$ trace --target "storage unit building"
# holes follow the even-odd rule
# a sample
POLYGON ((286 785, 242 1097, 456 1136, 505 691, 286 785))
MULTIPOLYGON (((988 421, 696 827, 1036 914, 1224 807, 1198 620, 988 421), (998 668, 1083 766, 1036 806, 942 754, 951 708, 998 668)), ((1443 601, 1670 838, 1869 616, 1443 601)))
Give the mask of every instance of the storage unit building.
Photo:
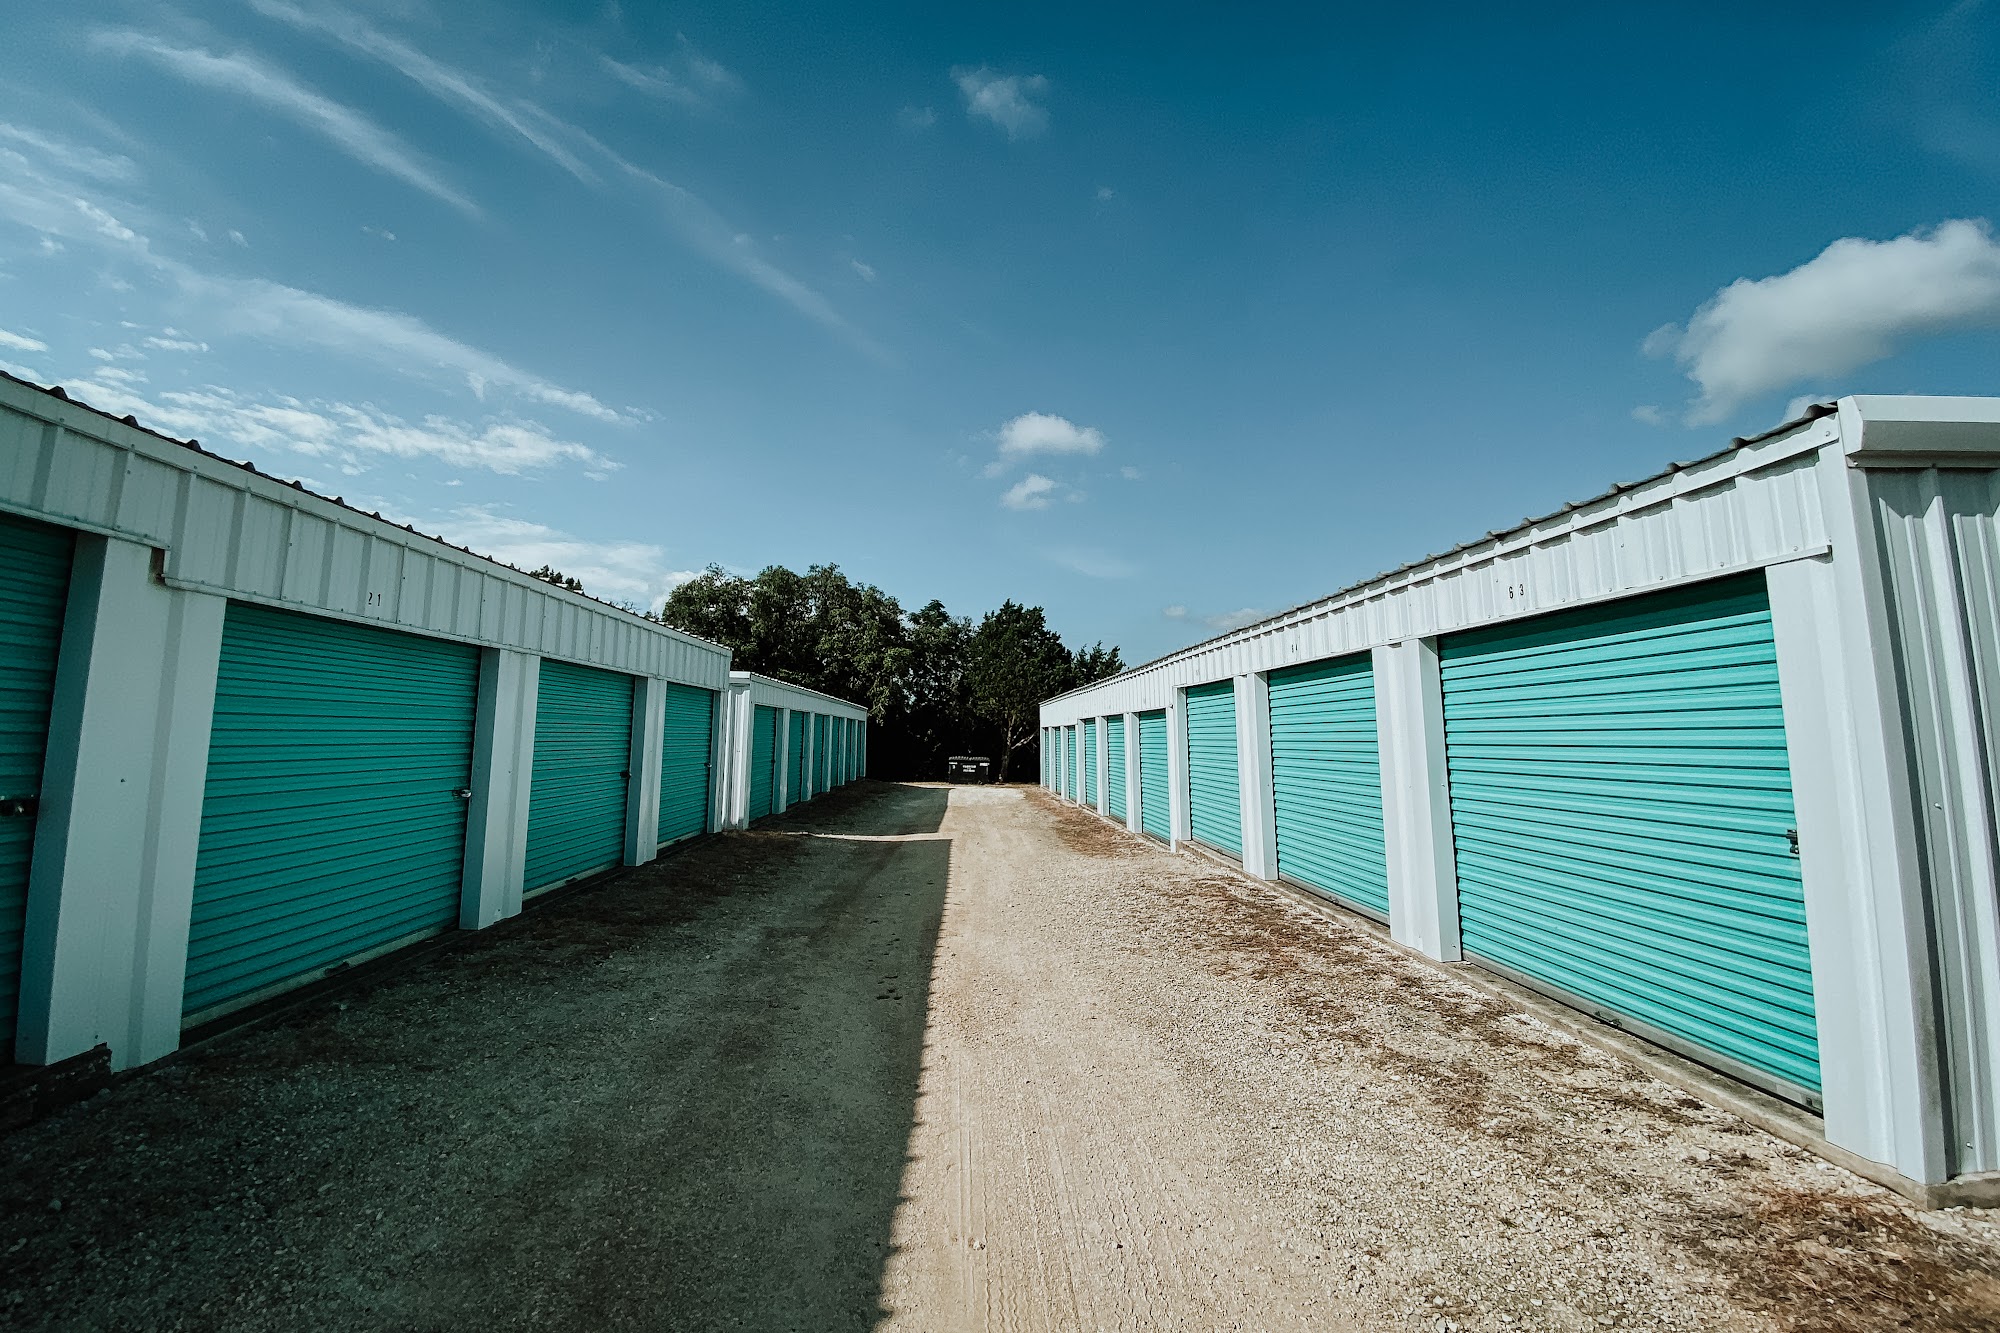
POLYGON ((740 730, 733 727, 726 738, 723 827, 738 828, 799 801, 790 789, 795 775, 804 773, 813 795, 843 784, 842 736, 852 737, 866 713, 861 707, 828 695, 751 672, 732 672, 725 712, 741 721, 740 730), (810 749, 802 758, 793 752, 801 742, 810 749))
POLYGON ((609 866, 639 863, 709 822, 701 733, 728 678, 727 651, 10 378, 0 376, 0 556, 10 568, 0 599, 0 1032, 20 1062, 50 1064, 105 1047, 115 1068, 155 1059, 177 1048, 183 1028, 443 929, 481 927, 519 911, 524 893, 609 866))
POLYGON ((1393 938, 1442 962, 1468 961, 1823 1115, 1825 1139, 1917 1198, 2000 1201, 2000 792, 2000 595, 2000 400, 1859 397, 1820 406, 1768 433, 1043 703, 1041 725, 1061 735, 1091 717, 1137 717, 1139 830, 1221 849, 1253 876, 1288 880, 1387 922, 1393 938))

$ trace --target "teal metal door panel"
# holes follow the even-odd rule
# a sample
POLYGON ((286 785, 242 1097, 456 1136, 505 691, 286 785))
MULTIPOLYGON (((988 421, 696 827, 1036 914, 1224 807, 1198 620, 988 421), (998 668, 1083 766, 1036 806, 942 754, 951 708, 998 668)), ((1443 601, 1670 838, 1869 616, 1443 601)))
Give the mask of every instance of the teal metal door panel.
POLYGON ((753 714, 748 817, 753 820, 772 814, 774 808, 777 723, 777 709, 767 706, 756 706, 753 714))
POLYGON ((1140 814, 1142 831, 1164 842, 1171 841, 1171 815, 1169 801, 1169 744, 1166 712, 1161 711, 1139 713, 1141 763, 1140 782, 1141 807, 1140 814))
POLYGON ((1096 805, 1097 766, 1096 725, 1093 719, 1082 724, 1082 778, 1083 800, 1086 805, 1096 805))
POLYGON ((825 715, 814 714, 815 745, 814 757, 815 779, 815 793, 823 792, 829 789, 831 769, 829 759, 830 729, 830 718, 825 715))
POLYGON ((671 682, 666 685, 658 839, 663 845, 701 834, 707 830, 710 802, 715 692, 671 682))
POLYGON ((1268 680, 1275 824, 1280 875, 1385 919, 1389 911, 1383 812, 1371 657, 1362 655, 1272 672, 1268 680))
POLYGON ((458 919, 471 768, 480 655, 471 646, 235 603, 226 610, 202 808, 183 1001, 191 1016, 419 934, 449 929, 458 919))
POLYGON ((1234 682, 1225 680, 1187 689, 1190 832, 1193 838, 1237 857, 1241 857, 1241 815, 1234 682))
POLYGON ((852 730, 851 719, 839 719, 837 759, 839 770, 839 783, 844 785, 851 780, 852 747, 852 730))
POLYGON ((1441 652, 1450 790, 1465 950, 1739 1075, 1811 1103, 1821 1079, 1801 880, 1790 836, 1796 825, 1768 599, 1761 574, 1447 638, 1441 652))
MULTIPOLYGON (((75 543, 67 530, 7 517, 0 519, 0 626, 0 798, 39 798, 59 649, 75 543)), ((16 1026, 23 934, 36 818, 26 815, 0 818, 0 1051, 11 1044, 16 1026)))
POLYGON ((1052 756, 1052 747, 1050 741, 1050 729, 1042 728, 1040 734, 1040 757, 1042 786, 1047 787, 1052 786, 1050 775, 1052 756))
POLYGON ((634 680, 628 675, 546 659, 540 669, 524 887, 529 892, 622 864, 629 778, 634 680))
POLYGON ((804 799, 805 783, 807 774, 806 747, 808 728, 808 715, 801 711, 794 710, 789 713, 787 740, 788 755, 787 772, 787 803, 796 803, 804 799))
POLYGON ((1106 777, 1106 800, 1109 816, 1121 820, 1126 819, 1128 814, 1126 793, 1125 718, 1121 715, 1114 715, 1106 719, 1107 734, 1106 777))
POLYGON ((1065 779, 1065 795, 1073 801, 1078 797, 1078 758, 1077 729, 1073 726, 1064 728, 1066 752, 1065 779))

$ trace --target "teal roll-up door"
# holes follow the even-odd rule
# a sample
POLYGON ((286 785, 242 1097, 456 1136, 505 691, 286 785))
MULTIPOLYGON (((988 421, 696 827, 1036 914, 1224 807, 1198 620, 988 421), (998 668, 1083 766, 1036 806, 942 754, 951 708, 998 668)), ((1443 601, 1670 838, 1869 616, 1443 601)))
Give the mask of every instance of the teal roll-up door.
POLYGON ((806 751, 808 715, 801 711, 794 710, 789 713, 787 740, 788 757, 787 770, 787 803, 796 803, 804 799, 807 772, 806 751))
POLYGON ((852 744, 852 728, 851 719, 842 718, 838 720, 838 739, 837 760, 840 785, 844 785, 851 780, 852 744))
POLYGON ((1227 680, 1187 689, 1190 834, 1195 839, 1237 857, 1241 857, 1241 816, 1234 683, 1227 680))
POLYGON ((464 856, 479 660, 472 646, 234 603, 226 610, 201 818, 183 999, 185 1013, 194 1016, 395 943, 451 927, 458 918, 464 856))
POLYGON ((1447 754, 1465 952, 1728 1071, 1811 1105, 1821 1085, 1800 871, 1790 838, 1796 825, 1768 599, 1761 574, 1446 638, 1441 646, 1447 754))
POLYGON ((1167 718, 1164 710, 1138 713, 1140 736, 1140 818, 1142 831, 1164 842, 1171 840, 1171 814, 1169 802, 1169 747, 1167 718))
POLYGON ((1106 793, 1108 812, 1111 817, 1122 820, 1127 817, 1126 788, 1125 721, 1123 715, 1114 715, 1107 718, 1106 793))
POLYGON ((758 706, 754 709, 752 727, 748 818, 753 820, 772 814, 774 806, 777 712, 774 707, 758 706))
POLYGON ((619 673, 546 659, 540 665, 524 887, 531 892, 622 864, 631 743, 634 678, 619 673))
POLYGON ((1082 724, 1082 777, 1083 799, 1086 805, 1096 805, 1097 764, 1096 725, 1093 719, 1082 724))
POLYGON ((815 793, 829 790, 831 770, 829 757, 830 749, 830 718, 825 715, 814 714, 815 747, 815 793))
POLYGON ((1077 729, 1073 726, 1064 728, 1066 755, 1065 793, 1073 802, 1078 796, 1078 758, 1077 729))
POLYGON ((664 845, 703 833, 707 830, 710 802, 715 692, 672 682, 666 685, 658 839, 664 845))
POLYGON ((1389 912, 1382 799, 1371 657, 1367 654, 1272 672, 1268 679, 1275 825, 1280 876, 1336 898, 1385 920, 1389 912))
MULTIPOLYGON (((0 516, 0 627, 0 798, 39 798, 58 656, 74 550, 74 538, 68 530, 0 516)), ((11 1046, 16 1026, 23 934, 36 819, 30 815, 0 817, 0 1051, 11 1046)))

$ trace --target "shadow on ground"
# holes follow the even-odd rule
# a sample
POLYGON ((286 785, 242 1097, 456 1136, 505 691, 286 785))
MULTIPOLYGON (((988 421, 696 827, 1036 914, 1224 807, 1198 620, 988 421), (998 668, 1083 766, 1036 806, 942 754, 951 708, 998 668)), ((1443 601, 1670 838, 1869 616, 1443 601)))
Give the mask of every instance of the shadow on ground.
POLYGON ((236 1034, 6 1140, 0 1192, 0 1323, 20 1328, 207 1328, 870 1329, 882 1315, 880 1280, 902 1182, 921 1061, 930 974, 951 860, 948 839, 871 840, 938 829, 948 792, 865 782, 784 818, 827 837, 723 835, 480 935, 366 990, 324 1000, 281 1025, 236 1034))
POLYGON ((950 789, 942 785, 893 784, 864 780, 791 807, 782 813, 761 819, 752 826, 757 830, 826 833, 850 836, 908 836, 934 833, 941 827, 949 800, 950 789), (893 800, 880 799, 884 790, 898 793, 893 800))

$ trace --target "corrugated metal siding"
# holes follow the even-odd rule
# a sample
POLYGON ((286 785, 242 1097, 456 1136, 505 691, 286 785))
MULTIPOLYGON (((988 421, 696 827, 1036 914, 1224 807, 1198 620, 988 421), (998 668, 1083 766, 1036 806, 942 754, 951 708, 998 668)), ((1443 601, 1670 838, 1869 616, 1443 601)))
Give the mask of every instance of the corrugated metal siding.
POLYGON ((711 764, 716 693, 695 687, 669 683, 666 687, 658 840, 663 845, 706 832, 711 788, 711 764))
POLYGON ((1918 837, 1932 899, 1930 911, 1940 978, 1938 1003, 1952 1107, 1954 1171, 1969 1172, 2000 1170, 2000 854, 1996 774, 2000 774, 2000 545, 2000 471, 1964 469, 1882 469, 1866 473, 1891 620, 1890 632, 1910 735, 1918 837))
POLYGON ((184 1012, 193 1015, 415 935, 450 928, 458 918, 468 803, 457 793, 470 784, 479 660, 470 646, 232 603, 226 612, 203 802, 184 994, 184 1012))
POLYGON ((1334 896, 1385 919, 1389 911, 1384 824, 1371 657, 1360 655, 1271 673, 1268 679, 1274 811, 1280 875, 1334 896))
POLYGON ((1170 781, 1168 724, 1165 710, 1143 712, 1138 715, 1141 757, 1140 788, 1141 800, 1140 815, 1142 831, 1164 842, 1171 841, 1172 831, 1169 792, 1170 781))
POLYGON ((1191 687, 1186 691, 1191 837, 1241 858, 1241 813, 1234 682, 1227 680, 1191 687))
POLYGON ((728 680, 728 651, 608 605, 552 588, 511 569, 122 424, 32 389, 0 380, 0 504, 164 549, 169 583, 271 606, 523 651, 721 690, 728 680))
POLYGON ((831 768, 829 754, 831 718, 823 714, 814 714, 815 742, 815 790, 820 793, 829 789, 831 768))
POLYGON ((1761 574, 1449 638, 1441 646, 1448 765, 1465 951, 1652 1029, 1654 1034, 1791 1094, 1817 1094, 1820 1078, 1802 888, 1787 832, 1796 827, 1768 599, 1761 574))
POLYGON ((800 711, 794 710, 789 713, 787 740, 788 758, 787 790, 789 803, 797 803, 805 798, 807 722, 808 715, 800 711))
POLYGON ((530 892, 623 863, 634 682, 631 676, 545 659, 540 666, 524 888, 530 892))
POLYGON ((777 723, 777 709, 766 706, 756 706, 753 717, 748 817, 753 820, 771 814, 774 808, 777 723))
POLYGON ((1097 756, 1096 727, 1095 721, 1086 721, 1082 727, 1082 740, 1083 766, 1082 783, 1084 804, 1096 805, 1097 756))
POLYGON ((1126 791, 1125 718, 1121 715, 1115 715, 1107 719, 1106 793, 1108 812, 1111 817, 1122 820, 1127 817, 1126 791))
MULTIPOLYGON (((0 646, 0 797, 40 797, 54 683, 74 551, 73 535, 62 529, 0 516, 0 646)), ((11 1044, 16 1026, 23 933, 36 819, 29 817, 0 818, 0 1049, 11 1044)))
POLYGON ((1073 801, 1077 799, 1079 778, 1078 773, 1078 758, 1077 729, 1073 726, 1064 730, 1066 753, 1065 776, 1065 795, 1073 801))

